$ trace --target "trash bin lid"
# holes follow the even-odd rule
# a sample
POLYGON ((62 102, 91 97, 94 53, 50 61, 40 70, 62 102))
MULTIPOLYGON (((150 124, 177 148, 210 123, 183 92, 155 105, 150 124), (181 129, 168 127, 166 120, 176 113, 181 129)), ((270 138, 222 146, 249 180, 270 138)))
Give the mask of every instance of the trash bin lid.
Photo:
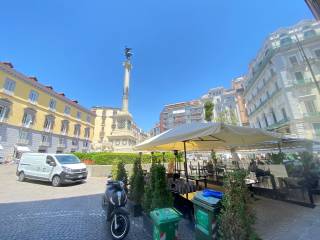
POLYGON ((172 208, 160 208, 162 209, 157 209, 151 212, 150 215, 156 225, 159 225, 164 223, 180 221, 182 214, 176 210, 172 208))
POLYGON ((220 199, 218 198, 213 197, 211 196, 207 196, 203 195, 203 191, 199 191, 192 200, 193 203, 194 201, 194 204, 197 200, 198 201, 202 203, 213 207, 219 203, 220 199))

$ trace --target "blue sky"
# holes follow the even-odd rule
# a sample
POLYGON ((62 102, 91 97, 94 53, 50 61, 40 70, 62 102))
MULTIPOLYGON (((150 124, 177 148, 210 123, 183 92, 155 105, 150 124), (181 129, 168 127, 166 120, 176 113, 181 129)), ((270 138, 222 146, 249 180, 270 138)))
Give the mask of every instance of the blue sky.
POLYGON ((132 76, 129 103, 129 108, 139 126, 148 131, 159 118, 159 114, 165 104, 179 102, 198 98, 211 88, 217 86, 229 87, 231 79, 246 73, 250 61, 256 54, 267 35, 281 27, 292 25, 303 19, 313 18, 308 8, 303 0, 270 0, 266 1, 248 0, 231 0, 227 1, 209 0, 126 0, 119 1, 97 0, 88 1, 72 0, 60 0, 50 1, 37 0, 21 1, 1 1, 0 42, 0 61, 11 61, 17 70, 28 75, 35 75, 41 83, 51 85, 59 92, 64 91, 68 97, 79 100, 80 104, 89 107, 97 105, 121 107, 123 76, 123 49, 125 45, 132 47, 134 51, 132 76))

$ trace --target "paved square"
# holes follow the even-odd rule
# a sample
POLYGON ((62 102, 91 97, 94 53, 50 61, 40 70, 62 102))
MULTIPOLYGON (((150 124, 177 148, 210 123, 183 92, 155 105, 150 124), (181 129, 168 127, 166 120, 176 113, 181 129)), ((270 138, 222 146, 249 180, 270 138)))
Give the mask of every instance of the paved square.
MULTIPOLYGON (((86 183, 70 185, 57 188, 52 187, 49 183, 44 183, 32 181, 26 182, 20 182, 16 181, 15 170, 15 166, 0 166, 0 239, 10 240, 15 239, 31 240, 70 239, 102 240, 107 239, 111 239, 108 234, 105 222, 105 216, 101 206, 101 197, 105 187, 105 179, 101 178, 89 178, 86 183)), ((256 228, 260 236, 264 239, 284 240, 305 239, 319 239, 320 233, 320 206, 313 209, 306 208, 291 204, 259 197, 259 200, 254 203, 257 215, 257 221, 256 228)), ((134 240, 138 239, 151 240, 152 236, 150 231, 146 231, 143 227, 142 218, 131 218, 131 228, 126 240, 134 240)), ((194 239, 192 223, 184 219, 179 227, 180 239, 185 240, 194 239)))

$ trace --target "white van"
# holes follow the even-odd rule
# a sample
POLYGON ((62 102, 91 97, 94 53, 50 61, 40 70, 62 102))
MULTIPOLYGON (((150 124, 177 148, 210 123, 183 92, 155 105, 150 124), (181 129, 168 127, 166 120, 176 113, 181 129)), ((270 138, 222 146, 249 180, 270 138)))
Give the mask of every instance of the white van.
POLYGON ((82 181, 87 178, 87 169, 85 164, 80 162, 80 161, 75 155, 71 154, 60 154, 38 153, 23 153, 18 165, 16 173, 19 181, 24 181, 25 178, 30 179, 46 181, 52 182, 52 185, 56 187, 64 183, 69 182, 82 181))

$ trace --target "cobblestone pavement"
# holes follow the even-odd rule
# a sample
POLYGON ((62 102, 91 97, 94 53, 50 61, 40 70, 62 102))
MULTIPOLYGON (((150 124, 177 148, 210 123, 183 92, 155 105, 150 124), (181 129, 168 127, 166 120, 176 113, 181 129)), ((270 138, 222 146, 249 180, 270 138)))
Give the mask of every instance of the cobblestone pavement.
MULTIPOLYGON (((105 179, 99 178, 89 178, 87 182, 82 184, 75 184, 57 188, 51 187, 50 184, 31 181, 21 183, 16 181, 14 166, 0 166, 0 240, 22 239, 27 240, 75 239, 98 240, 111 239, 106 228, 104 212, 101 207, 101 197, 105 187, 105 179)), ((320 206, 312 209, 291 204, 259 197, 259 200, 254 202, 257 215, 257 221, 256 228, 260 236, 264 239, 284 240, 305 239, 319 239, 320 233, 320 206)), ((151 240, 152 238, 150 229, 145 229, 142 218, 135 218, 131 217, 131 228, 127 240, 135 240, 143 238, 145 240, 151 240)), ((180 239, 185 240, 194 239, 193 224, 186 220, 182 220, 179 226, 180 239)))
MULTIPOLYGON (((105 179, 97 178, 89 178, 87 182, 82 184, 76 184, 55 188, 49 184, 34 181, 22 182, 16 182, 14 166, 0 166, 0 240, 22 239, 25 240, 50 240, 71 239, 98 240, 111 239, 108 233, 105 221, 105 215, 101 205, 101 199, 105 186, 105 179)), ((152 239, 152 231, 144 229, 143 219, 130 217, 131 223, 130 231, 126 239, 131 240, 143 239, 148 240, 152 239)), ((180 239, 193 239, 193 233, 191 224, 187 220, 183 220, 180 224, 180 239)))

